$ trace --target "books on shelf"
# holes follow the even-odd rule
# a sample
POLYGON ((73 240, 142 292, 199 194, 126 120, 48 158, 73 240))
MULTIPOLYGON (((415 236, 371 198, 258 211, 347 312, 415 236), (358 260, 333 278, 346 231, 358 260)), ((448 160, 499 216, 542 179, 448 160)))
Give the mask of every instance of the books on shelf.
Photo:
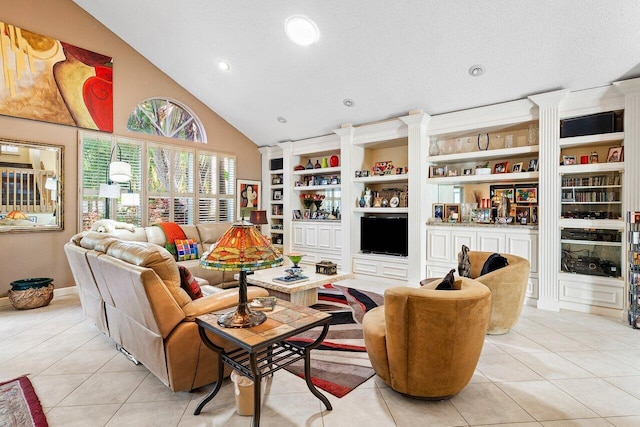
POLYGON ((300 282, 305 281, 309 279, 307 276, 285 276, 281 277, 277 277, 272 280, 275 282, 286 284, 291 284, 300 282))

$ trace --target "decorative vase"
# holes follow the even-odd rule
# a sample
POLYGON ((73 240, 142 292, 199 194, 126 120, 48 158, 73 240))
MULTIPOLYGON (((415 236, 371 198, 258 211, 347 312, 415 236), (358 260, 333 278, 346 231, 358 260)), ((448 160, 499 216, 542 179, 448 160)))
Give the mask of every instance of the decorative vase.
POLYGON ((331 168, 332 167, 338 167, 339 165, 339 160, 338 156, 334 155, 332 155, 329 160, 331 168))
POLYGON ((320 169, 321 167, 321 165, 319 161, 320 160, 316 160, 316 162, 313 168, 316 169, 320 169))
POLYGON ((313 169, 314 167, 310 159, 309 159, 306 165, 305 169, 313 169))
POLYGON ((489 136, 488 132, 483 134, 478 134, 477 141, 477 146, 479 151, 485 151, 489 149, 489 136))
POLYGON ((287 253, 286 255, 290 260, 293 264, 293 267, 299 267, 298 265, 302 258, 303 258, 304 254, 297 252, 287 253))
POLYGON ((314 200, 314 203, 316 207, 316 213, 318 210, 319 212, 323 201, 321 200, 314 200))
POLYGON ((329 167, 328 160, 326 157, 322 159, 322 165, 321 163, 322 168, 327 168, 329 167))
POLYGON ((432 137, 430 138, 429 155, 431 156, 435 156, 439 155, 440 151, 437 142, 438 142, 436 137, 432 137))
POLYGON ((538 145, 539 131, 538 126, 535 124, 531 124, 528 126, 527 145, 538 145))
POLYGON ((303 199, 303 203, 306 209, 310 209, 311 205, 315 202, 311 199, 303 199))
POLYGON ((359 207, 363 208, 364 206, 365 208, 366 203, 364 195, 362 195, 359 200, 359 207))

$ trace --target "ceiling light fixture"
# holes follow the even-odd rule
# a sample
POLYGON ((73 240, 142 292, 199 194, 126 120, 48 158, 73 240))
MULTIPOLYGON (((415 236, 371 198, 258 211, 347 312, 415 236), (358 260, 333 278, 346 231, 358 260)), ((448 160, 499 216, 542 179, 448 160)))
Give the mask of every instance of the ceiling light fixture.
POLYGON ((227 71, 230 70, 230 65, 224 60, 218 60, 217 63, 219 69, 223 71, 227 71))
POLYGON ((315 23, 307 17, 303 15, 294 15, 289 17, 285 21, 285 31, 288 37, 295 43, 301 46, 308 46, 318 41, 319 37, 319 30, 315 23))
POLYGON ((285 123, 287 123, 287 119, 281 116, 279 116, 278 118, 277 116, 277 121, 284 124, 285 123))
POLYGON ((478 77, 483 75, 485 71, 482 65, 477 64, 472 66, 471 66, 468 71, 470 75, 474 77, 478 77))
POLYGON ((347 107, 351 107, 355 106, 355 101, 347 98, 343 100, 343 104, 347 107))

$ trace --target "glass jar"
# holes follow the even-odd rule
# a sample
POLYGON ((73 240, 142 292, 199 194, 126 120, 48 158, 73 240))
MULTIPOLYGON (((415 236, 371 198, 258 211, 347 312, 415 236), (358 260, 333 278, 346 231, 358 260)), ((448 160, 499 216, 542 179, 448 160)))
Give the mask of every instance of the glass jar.
POLYGON ((437 137, 431 137, 430 140, 429 151, 429 155, 431 156, 435 156, 439 155, 440 151, 438 145, 437 137))

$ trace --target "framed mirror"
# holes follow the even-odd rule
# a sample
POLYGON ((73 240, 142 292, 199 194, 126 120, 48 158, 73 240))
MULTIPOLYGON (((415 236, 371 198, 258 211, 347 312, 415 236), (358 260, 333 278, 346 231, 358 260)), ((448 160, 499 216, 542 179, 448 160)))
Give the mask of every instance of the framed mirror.
POLYGON ((11 232, 57 231, 63 230, 63 167, 64 147, 57 145, 5 139, 0 139, 0 233, 11 232))

